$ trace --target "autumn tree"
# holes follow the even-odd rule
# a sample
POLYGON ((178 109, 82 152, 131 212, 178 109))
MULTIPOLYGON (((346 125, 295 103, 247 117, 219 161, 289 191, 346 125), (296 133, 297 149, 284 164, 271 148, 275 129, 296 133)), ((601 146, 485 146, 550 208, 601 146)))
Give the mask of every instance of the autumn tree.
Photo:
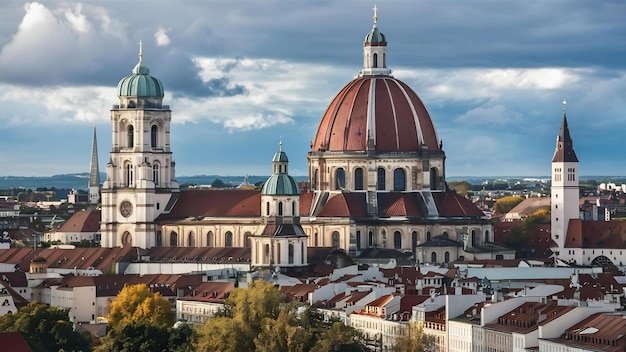
POLYGON ((164 298, 158 292, 154 293, 150 291, 146 284, 138 284, 136 285, 125 285, 123 289, 118 294, 116 299, 111 303, 108 316, 108 323, 111 328, 115 329, 124 324, 133 322, 138 323, 148 323, 157 327, 166 328, 172 326, 174 322, 174 313, 169 302, 164 298))
POLYGON ((354 328, 337 321, 332 324, 330 328, 322 332, 319 338, 314 346, 311 350, 311 352, 332 352, 347 351, 354 352, 367 351, 367 349, 362 342, 361 334, 354 328))
POLYGON ((396 339, 396 342, 391 351, 400 352, 428 352, 436 350, 436 337, 424 333, 422 325, 415 322, 410 322, 407 329, 407 334, 396 339))
POLYGON ((505 214, 507 213, 516 206, 521 203, 524 199, 523 197, 517 196, 507 196, 505 197, 499 198, 496 202, 494 206, 496 213, 501 214, 505 214))
POLYGON ((458 194, 465 197, 472 190, 472 186, 469 182, 465 181, 450 181, 449 183, 448 181, 448 186, 450 189, 454 189, 458 194))
POLYGON ((62 350, 67 351, 91 351, 91 345, 89 337, 74 331, 73 325, 70 321, 68 315, 69 309, 62 309, 37 302, 33 302, 22 308, 16 313, 10 313, 0 317, 0 331, 4 332, 11 331, 18 331, 22 335, 34 352, 58 351, 62 350))
POLYGON ((168 301, 158 293, 151 292, 145 284, 129 286, 125 285, 116 298, 111 304, 108 316, 108 320, 110 329, 106 336, 102 338, 101 345, 97 347, 97 352, 109 352, 154 351, 173 352, 192 351, 192 343, 194 336, 193 329, 185 324, 174 326, 174 314, 168 301))

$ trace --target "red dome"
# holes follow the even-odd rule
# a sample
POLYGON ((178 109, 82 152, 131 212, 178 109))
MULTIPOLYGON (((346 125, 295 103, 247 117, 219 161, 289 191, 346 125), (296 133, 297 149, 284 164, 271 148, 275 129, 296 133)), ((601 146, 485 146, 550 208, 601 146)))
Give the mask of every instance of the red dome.
POLYGON ((364 76, 355 79, 347 84, 332 101, 323 116, 312 144, 312 151, 368 151, 368 135, 372 141, 374 150, 380 152, 417 151, 421 150, 421 144, 425 145, 430 152, 440 150, 439 143, 436 132, 428 111, 418 96, 408 85, 390 76, 364 76))

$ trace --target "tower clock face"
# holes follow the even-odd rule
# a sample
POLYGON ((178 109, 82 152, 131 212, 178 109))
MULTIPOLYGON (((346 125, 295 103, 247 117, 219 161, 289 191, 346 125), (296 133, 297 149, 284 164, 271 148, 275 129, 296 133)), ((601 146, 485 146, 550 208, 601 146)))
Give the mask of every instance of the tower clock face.
POLYGON ((120 204, 120 212, 123 217, 128 217, 131 215, 132 215, 133 210, 133 206, 131 202, 126 200, 120 204))

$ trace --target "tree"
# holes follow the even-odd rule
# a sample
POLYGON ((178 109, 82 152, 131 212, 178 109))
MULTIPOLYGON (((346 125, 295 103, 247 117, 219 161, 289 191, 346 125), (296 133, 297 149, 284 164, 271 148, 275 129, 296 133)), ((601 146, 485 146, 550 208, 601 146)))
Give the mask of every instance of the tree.
POLYGON ((167 328, 172 326, 174 322, 174 314, 172 311, 170 303, 157 292, 153 294, 144 283, 136 285, 125 285, 116 298, 111 304, 108 316, 108 324, 112 329, 116 329, 121 325, 132 322, 139 323, 147 323, 160 328, 167 328))
POLYGON ((508 196, 500 198, 496 201, 496 202, 494 206, 495 211, 499 214, 505 214, 507 213, 516 206, 524 200, 524 198, 519 196, 508 196))
POLYGON ((328 352, 341 351, 368 351, 362 342, 362 337, 358 330, 346 325, 341 322, 334 322, 330 328, 330 329, 323 331, 319 339, 311 350, 311 352, 323 352, 330 351, 328 352))
POLYGON ((211 187, 214 188, 226 188, 229 186, 221 180, 220 179, 216 179, 211 183, 211 187))
POLYGON ((449 182, 448 183, 448 187, 455 190, 458 194, 462 196, 466 196, 468 195, 468 191, 472 191, 472 186, 469 182, 465 181, 451 181, 449 182))
POLYGON ((415 322, 409 322, 407 334, 397 339, 395 344, 392 350, 398 352, 424 352, 435 351, 436 347, 436 339, 433 335, 424 334, 423 327, 422 325, 415 322))
POLYGON ((73 325, 69 320, 68 313, 70 309, 61 309, 36 302, 33 302, 22 308, 15 314, 10 313, 0 317, 0 331, 16 331, 20 332, 29 345, 35 352, 56 351, 62 350, 67 351, 90 351, 90 339, 86 336, 74 331, 73 325))

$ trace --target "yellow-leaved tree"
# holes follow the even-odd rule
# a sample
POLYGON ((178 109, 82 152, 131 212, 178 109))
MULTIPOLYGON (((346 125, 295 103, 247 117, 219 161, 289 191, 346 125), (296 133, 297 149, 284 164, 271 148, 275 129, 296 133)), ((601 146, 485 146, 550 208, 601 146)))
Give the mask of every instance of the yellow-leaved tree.
POLYGON ((172 326, 174 322, 174 313, 168 300, 161 296, 158 292, 154 293, 150 291, 146 284, 139 284, 135 285, 125 285, 110 306, 108 317, 108 324, 113 330, 129 323, 144 324, 148 324, 160 328, 167 328, 172 326))

